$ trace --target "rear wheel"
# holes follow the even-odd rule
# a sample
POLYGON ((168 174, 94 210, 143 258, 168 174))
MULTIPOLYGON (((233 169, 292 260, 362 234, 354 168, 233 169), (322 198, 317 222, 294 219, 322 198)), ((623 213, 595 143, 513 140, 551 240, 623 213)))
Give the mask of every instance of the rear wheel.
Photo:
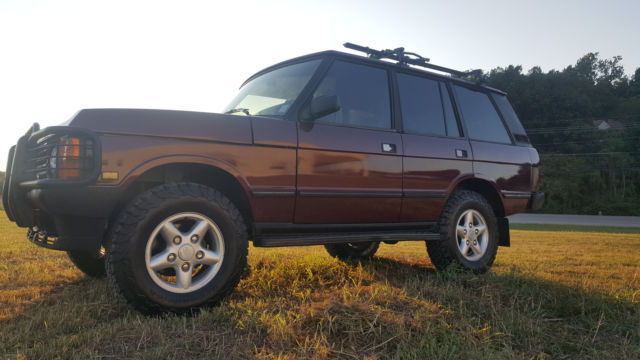
POLYGON ((491 207, 483 196, 475 192, 463 190, 453 194, 448 201, 442 213, 439 225, 440 229, 440 241, 426 241, 427 250, 432 262, 437 269, 441 270, 446 268, 453 263, 459 263, 465 268, 474 272, 479 273, 487 271, 495 259, 497 253, 498 239, 497 220, 491 207))
POLYGON ((105 266, 105 249, 101 248, 97 253, 84 252, 80 251, 67 251, 67 255, 77 268, 90 277, 101 278, 106 275, 105 266))
POLYGON ((126 208, 114 224, 107 259, 107 272, 111 284, 117 295, 143 313, 175 312, 184 313, 203 305, 217 303, 235 288, 245 267, 248 246, 246 229, 242 216, 230 200, 216 190, 197 184, 184 183, 162 185, 143 193, 126 208))
POLYGON ((326 250, 331 256, 336 257, 343 260, 356 259, 366 259, 371 258, 375 254, 379 247, 379 242, 362 242, 358 243, 334 244, 329 244, 325 245, 326 250))

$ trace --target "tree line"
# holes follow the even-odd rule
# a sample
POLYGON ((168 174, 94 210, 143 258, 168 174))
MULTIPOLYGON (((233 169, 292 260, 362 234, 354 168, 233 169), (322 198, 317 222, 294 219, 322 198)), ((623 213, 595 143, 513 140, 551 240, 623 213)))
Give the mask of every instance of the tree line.
MULTIPOLYGON (((542 161, 542 190, 548 195, 542 212, 584 214, 627 215, 640 216, 640 119, 640 68, 631 76, 626 75, 619 55, 609 59, 601 59, 598 53, 588 53, 561 71, 554 70, 544 73, 538 65, 524 73, 522 66, 509 65, 478 74, 474 79, 507 92, 533 144, 540 153, 542 161), (595 126, 605 121, 604 130, 595 126)), ((0 171, 0 188, 6 175, 0 171)))
POLYGON ((561 71, 553 70, 545 73, 537 65, 525 73, 521 66, 500 67, 481 74, 475 79, 507 92, 533 144, 541 155, 543 180, 541 188, 548 195, 542 212, 585 214, 624 215, 640 215, 640 114, 640 68, 636 69, 633 75, 627 76, 618 56, 608 59, 601 59, 598 53, 588 53, 561 71))

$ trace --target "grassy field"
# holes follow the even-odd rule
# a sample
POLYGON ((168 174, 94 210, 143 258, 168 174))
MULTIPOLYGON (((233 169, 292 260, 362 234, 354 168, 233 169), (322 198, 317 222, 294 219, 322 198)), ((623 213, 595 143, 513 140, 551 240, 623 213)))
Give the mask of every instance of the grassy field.
POLYGON ((509 227, 513 230, 549 231, 560 232, 590 232, 609 233, 632 234, 640 234, 640 227, 619 227, 601 226, 579 225, 566 225, 544 224, 525 224, 511 223, 509 227))
POLYGON ((454 270, 436 273, 425 254, 424 243, 414 242, 382 246, 376 259, 360 264, 346 264, 329 257, 321 247, 272 249, 250 249, 250 271, 230 298, 220 306, 206 310, 197 316, 154 318, 144 317, 115 302, 105 280, 91 280, 75 269, 63 253, 41 249, 27 242, 23 230, 17 228, 0 212, 0 307, 0 358, 112 358, 175 359, 244 358, 289 359, 297 358, 396 359, 512 359, 585 358, 640 359, 640 234, 619 234, 512 230, 512 248, 500 248, 496 263, 488 274, 478 276, 454 270))

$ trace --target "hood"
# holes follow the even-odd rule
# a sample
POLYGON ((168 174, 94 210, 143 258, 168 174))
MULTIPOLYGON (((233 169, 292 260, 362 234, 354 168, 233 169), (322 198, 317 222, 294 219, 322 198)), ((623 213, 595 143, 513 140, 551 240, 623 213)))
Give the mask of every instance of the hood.
POLYGON ((251 125, 252 117, 199 112, 164 110, 138 109, 83 109, 63 125, 88 129, 100 134, 152 136, 179 138, 194 140, 229 142, 252 144, 251 125))

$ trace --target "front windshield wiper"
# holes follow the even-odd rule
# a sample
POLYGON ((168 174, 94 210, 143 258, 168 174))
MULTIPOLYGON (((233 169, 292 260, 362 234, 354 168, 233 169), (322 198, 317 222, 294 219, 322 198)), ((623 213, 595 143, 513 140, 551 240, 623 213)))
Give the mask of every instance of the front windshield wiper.
POLYGON ((245 108, 233 108, 235 109, 231 109, 223 113, 226 114, 231 114, 239 112, 242 112, 248 116, 251 116, 249 109, 245 108))

